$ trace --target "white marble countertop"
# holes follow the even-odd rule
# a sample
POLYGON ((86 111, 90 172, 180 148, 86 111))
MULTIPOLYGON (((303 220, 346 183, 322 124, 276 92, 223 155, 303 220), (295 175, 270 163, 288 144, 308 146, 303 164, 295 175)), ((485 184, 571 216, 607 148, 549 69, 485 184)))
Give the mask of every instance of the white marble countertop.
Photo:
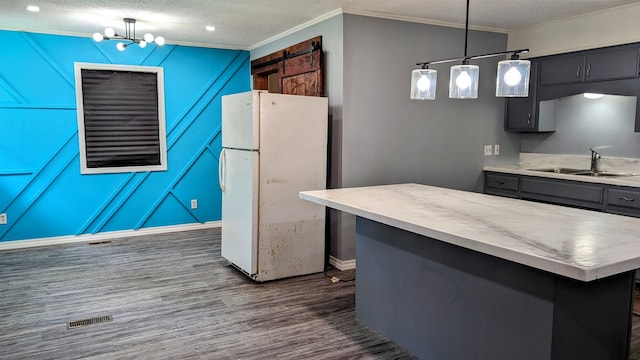
POLYGON ((495 166, 484 166, 482 170, 487 171, 541 177, 569 180, 587 182, 593 183, 614 185, 634 187, 640 187, 640 175, 636 176, 614 177, 600 177, 576 175, 537 171, 531 169, 544 168, 544 166, 536 167, 513 165, 495 166))
MULTIPOLYGON (((482 170, 497 172, 568 180, 604 184, 636 187, 640 187, 640 175, 636 176, 614 177, 597 177, 536 171, 531 169, 565 168, 582 169, 588 171, 590 167, 590 156, 578 155, 554 154, 526 153, 520 153, 518 164, 508 165, 502 165, 484 166, 482 170)), ((622 158, 605 156, 597 162, 599 171, 622 173, 640 174, 640 159, 632 158, 622 158)))
POLYGON ((300 198, 425 236, 571 278, 583 281, 589 281, 640 268, 640 219, 629 217, 469 192, 415 184, 399 184, 378 186, 309 191, 300 192, 300 198))

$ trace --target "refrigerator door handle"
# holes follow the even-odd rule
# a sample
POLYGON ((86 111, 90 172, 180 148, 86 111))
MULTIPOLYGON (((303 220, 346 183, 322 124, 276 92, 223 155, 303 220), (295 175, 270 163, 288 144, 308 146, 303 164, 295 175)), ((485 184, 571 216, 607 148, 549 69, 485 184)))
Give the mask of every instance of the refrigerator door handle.
POLYGON ((226 186, 225 182, 226 174, 225 170, 226 166, 226 153, 224 148, 223 148, 220 153, 219 160, 219 167, 218 171, 219 181, 219 185, 222 192, 225 192, 225 188, 226 186))

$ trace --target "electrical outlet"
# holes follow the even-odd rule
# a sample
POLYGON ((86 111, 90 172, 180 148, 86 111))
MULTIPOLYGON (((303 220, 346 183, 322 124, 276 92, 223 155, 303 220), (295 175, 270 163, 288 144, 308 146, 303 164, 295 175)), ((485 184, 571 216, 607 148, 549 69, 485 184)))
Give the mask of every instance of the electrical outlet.
POLYGON ((3 225, 7 224, 7 214, 5 213, 1 213, 0 216, 0 225, 3 225))
POLYGON ((192 199, 191 202, 191 209, 197 209, 198 205, 198 203, 197 199, 192 199))
POLYGON ((484 156, 491 156, 492 154, 492 145, 485 145, 484 148, 484 156))
POLYGON ((500 156, 500 146, 499 144, 495 144, 494 147, 494 155, 498 156, 499 154, 500 156))

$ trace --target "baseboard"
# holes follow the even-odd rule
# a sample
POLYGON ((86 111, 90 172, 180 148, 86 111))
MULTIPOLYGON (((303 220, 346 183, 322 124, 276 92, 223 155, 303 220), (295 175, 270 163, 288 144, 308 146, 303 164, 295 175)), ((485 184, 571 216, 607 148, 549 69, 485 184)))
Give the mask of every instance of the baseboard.
POLYGON ((221 221, 213 221, 211 222, 186 224, 146 228, 135 230, 127 230, 104 232, 93 234, 88 234, 43 238, 19 240, 12 241, 0 242, 0 251, 7 250, 56 245, 83 242, 96 242, 119 238, 169 233, 174 232, 203 229, 212 228, 216 228, 221 226, 221 221))
POLYGON ((335 268, 341 271, 348 270, 352 270, 356 268, 356 259, 345 260, 341 260, 336 258, 335 257, 330 255, 329 258, 329 263, 335 268))

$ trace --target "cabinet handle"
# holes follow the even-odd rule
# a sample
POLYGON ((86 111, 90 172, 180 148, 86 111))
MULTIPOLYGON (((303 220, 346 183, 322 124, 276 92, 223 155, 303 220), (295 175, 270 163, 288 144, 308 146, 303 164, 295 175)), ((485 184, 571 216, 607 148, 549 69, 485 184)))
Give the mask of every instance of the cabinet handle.
POLYGON ((578 64, 576 74, 576 78, 580 78, 581 68, 580 64, 579 66, 578 64))
POLYGON ((634 201, 634 198, 630 198, 626 197, 622 196, 624 197, 619 197, 620 200, 627 201, 631 202, 634 201))
POLYGON ((586 73, 586 77, 590 77, 591 64, 588 64, 587 66, 586 73))
POLYGON ((527 124, 531 124, 531 113, 528 113, 527 124))
POLYGON ((502 181, 495 181, 496 184, 500 185, 504 185, 505 183, 502 181))

